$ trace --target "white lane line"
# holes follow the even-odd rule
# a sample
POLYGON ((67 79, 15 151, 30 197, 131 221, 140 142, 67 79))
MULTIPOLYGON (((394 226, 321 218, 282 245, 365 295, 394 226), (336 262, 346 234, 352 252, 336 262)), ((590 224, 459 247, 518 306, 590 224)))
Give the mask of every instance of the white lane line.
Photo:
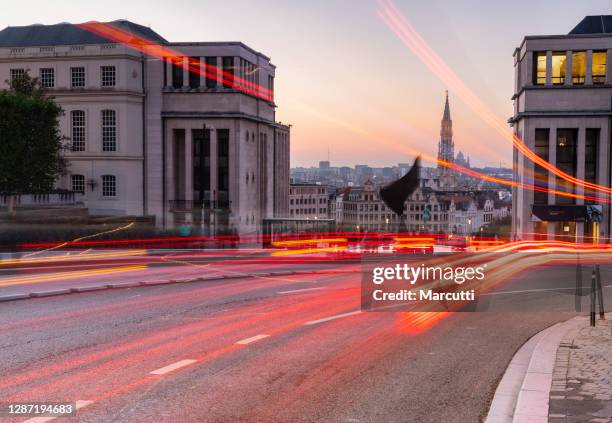
POLYGON ((361 309, 356 311, 340 314, 316 320, 306 322, 304 325, 312 325, 329 321, 350 316, 355 315, 362 313, 361 309))
MULTIPOLYGON (((552 291, 565 290, 575 290, 575 287, 559 287, 557 288, 549 288, 533 289, 527 290, 505 291, 500 291, 486 292, 479 295, 492 295, 515 294, 525 293, 542 292, 552 291)), ((590 284, 588 287, 585 283, 582 287, 584 289, 590 289, 590 284)), ((603 288, 611 288, 612 285, 603 285, 603 288)))
POLYGON ((316 287, 314 288, 309 288, 293 290, 285 291, 279 291, 278 294, 285 294, 298 293, 311 291, 320 290, 326 289, 327 288, 320 287, 316 287))
POLYGON ((262 334, 251 337, 236 342, 236 344, 245 345, 252 343, 265 338, 269 337, 270 335, 265 334, 262 334))
MULTIPOLYGON (((23 423, 43 423, 47 422, 52 421, 58 418, 59 417, 54 416, 52 416, 47 417, 34 417, 24 421, 23 423)), ((77 411, 78 410, 87 406, 93 403, 95 401, 83 400, 78 400, 75 407, 77 411)))
POLYGON ((159 375, 163 375, 173 371, 180 368, 187 366, 196 362, 198 360, 189 359, 185 359, 177 362, 150 372, 150 374, 159 375))

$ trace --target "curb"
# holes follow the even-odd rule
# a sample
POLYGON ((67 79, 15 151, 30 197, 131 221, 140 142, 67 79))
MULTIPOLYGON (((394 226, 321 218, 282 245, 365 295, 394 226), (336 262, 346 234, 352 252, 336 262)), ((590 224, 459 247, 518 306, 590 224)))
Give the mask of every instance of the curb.
POLYGON ((564 322, 558 323, 536 334, 531 338, 516 352, 506 370, 495 392, 485 423, 548 423, 549 399, 552 382, 552 376, 555 363, 557 350, 563 338, 568 332, 585 324, 587 318, 578 316, 564 322))
POLYGON ((118 283, 79 287, 64 288, 46 291, 38 291, 27 293, 23 293, 0 296, 0 302, 6 302, 54 296, 67 295, 105 290, 133 288, 175 284, 215 281, 238 279, 252 277, 270 277, 291 275, 314 274, 323 274, 328 273, 332 274, 353 273, 359 273, 359 271, 354 271, 330 270, 328 271, 314 270, 312 271, 281 271, 231 274, 175 280, 174 279, 164 280, 145 281, 118 283))

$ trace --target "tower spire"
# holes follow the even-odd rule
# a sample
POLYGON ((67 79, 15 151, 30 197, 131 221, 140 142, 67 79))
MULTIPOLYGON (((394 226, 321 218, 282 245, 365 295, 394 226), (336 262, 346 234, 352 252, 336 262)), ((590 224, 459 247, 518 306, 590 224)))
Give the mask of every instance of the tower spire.
POLYGON ((455 184, 453 172, 445 166, 443 166, 441 162, 450 163, 454 163, 454 146, 452 128, 452 122, 450 114, 450 110, 448 94, 448 89, 445 92, 445 103, 442 121, 441 120, 440 140, 438 144, 438 160, 441 161, 438 163, 439 185, 445 188, 453 187, 455 184))
POLYGON ((443 116, 443 120, 451 120, 450 113, 449 101, 448 94, 448 90, 446 90, 445 93, 446 93, 445 106, 443 116))

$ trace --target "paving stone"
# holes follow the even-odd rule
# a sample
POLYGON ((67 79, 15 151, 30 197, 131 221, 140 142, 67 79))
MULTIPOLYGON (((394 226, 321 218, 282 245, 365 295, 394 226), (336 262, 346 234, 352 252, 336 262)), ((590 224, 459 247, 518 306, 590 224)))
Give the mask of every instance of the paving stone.
POLYGON ((563 339, 558 349, 553 374, 552 387, 550 397, 549 423, 557 422, 570 423, 582 422, 595 423, 612 423, 612 412, 608 412, 611 408, 608 404, 603 411, 601 403, 612 401, 612 313, 609 318, 603 321, 598 320, 596 328, 589 327, 587 319, 583 328, 569 332, 563 339), (565 395, 561 395, 564 390, 565 395))

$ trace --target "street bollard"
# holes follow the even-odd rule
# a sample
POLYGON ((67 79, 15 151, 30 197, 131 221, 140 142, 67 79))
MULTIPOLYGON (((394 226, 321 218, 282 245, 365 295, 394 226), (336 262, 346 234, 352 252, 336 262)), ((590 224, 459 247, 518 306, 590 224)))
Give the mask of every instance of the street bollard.
POLYGON ((590 307, 590 326, 594 327, 596 324, 595 325, 595 320, 596 288, 596 274, 594 269, 592 272, 591 284, 590 307))
POLYGON ((599 306, 599 316, 600 320, 605 320, 605 316, 604 303, 602 287, 600 268, 600 266, 596 264, 596 278, 597 290, 599 306))

